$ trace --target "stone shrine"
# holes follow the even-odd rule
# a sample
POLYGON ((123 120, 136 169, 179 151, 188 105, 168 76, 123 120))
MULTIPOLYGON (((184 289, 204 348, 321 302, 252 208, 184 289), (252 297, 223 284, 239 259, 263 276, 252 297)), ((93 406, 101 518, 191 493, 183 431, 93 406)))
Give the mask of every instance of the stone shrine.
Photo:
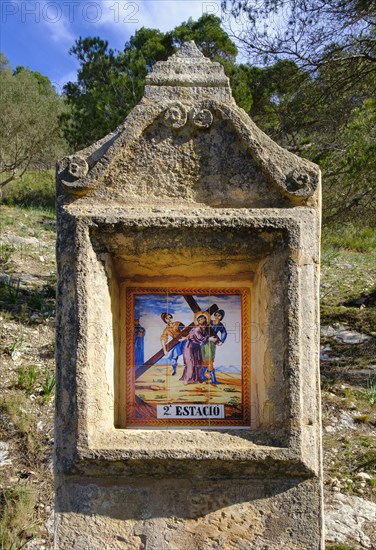
POLYGON ((55 469, 56 479, 56 511, 55 548, 69 550, 138 549, 155 550, 264 549, 309 550, 323 548, 318 309, 320 214, 320 174, 317 166, 282 149, 257 128, 245 112, 236 106, 222 66, 205 58, 191 41, 165 62, 157 62, 147 79, 144 98, 113 133, 91 146, 59 162, 57 172, 58 244, 57 395, 55 469))

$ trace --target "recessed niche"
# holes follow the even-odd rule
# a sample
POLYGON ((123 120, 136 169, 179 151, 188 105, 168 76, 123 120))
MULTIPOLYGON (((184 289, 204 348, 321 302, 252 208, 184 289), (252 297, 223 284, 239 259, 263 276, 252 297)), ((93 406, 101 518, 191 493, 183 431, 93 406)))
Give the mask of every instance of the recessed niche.
POLYGON ((202 231, 194 246, 186 246, 190 231, 173 236, 169 229, 142 233, 143 250, 139 248, 139 231, 92 230, 91 237, 98 268, 106 279, 106 285, 97 285, 96 302, 102 301, 96 323, 104 324, 95 333, 103 339, 107 334, 107 348, 103 368, 113 401, 111 406, 98 404, 96 413, 104 424, 127 430, 136 428, 161 429, 231 428, 272 429, 285 426, 289 413, 288 384, 285 378, 286 322, 289 307, 287 295, 288 256, 284 232, 279 230, 239 232, 227 231, 202 231), (205 341, 200 347, 203 363, 192 378, 192 374, 184 376, 190 355, 184 349, 189 340, 189 334, 197 325, 196 312, 207 312, 207 331, 215 336, 217 320, 223 324, 226 333, 218 331, 218 339, 211 345, 205 341), (179 350, 169 349, 163 355, 163 338, 168 346, 173 340, 173 329, 169 335, 163 314, 172 314, 172 329, 180 328, 182 333, 176 344, 179 350), (106 409, 107 422, 102 416, 106 409), (209 409, 210 404, 218 407, 209 409))

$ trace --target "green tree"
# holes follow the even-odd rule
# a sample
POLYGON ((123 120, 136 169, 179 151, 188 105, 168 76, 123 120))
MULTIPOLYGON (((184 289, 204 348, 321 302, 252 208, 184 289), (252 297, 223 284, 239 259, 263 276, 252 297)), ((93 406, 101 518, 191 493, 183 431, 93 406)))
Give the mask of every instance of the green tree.
POLYGON ((316 70, 329 62, 334 63, 357 65, 359 74, 376 62, 376 41, 375 26, 376 4, 374 0, 222 0, 222 6, 233 14, 242 24, 238 37, 244 45, 254 61, 264 64, 274 63, 279 59, 292 59, 300 66, 316 70))
POLYGON ((365 146, 374 139, 374 130, 371 113, 374 109, 373 97, 376 86, 376 74, 371 73, 359 80, 355 79, 350 67, 346 68, 341 65, 327 65, 320 68, 315 75, 306 81, 297 89, 297 101, 293 112, 296 116, 300 109, 302 116, 296 125, 298 140, 297 152, 320 165, 323 175, 323 218, 325 223, 349 220, 370 224, 375 224, 375 189, 370 186, 376 165, 375 157, 366 152, 371 150, 365 146), (354 152, 362 160, 354 165, 354 152), (337 83, 342 81, 342 88, 338 90, 337 83), (354 125, 358 120, 358 126, 354 125))
POLYGON ((63 88, 71 112, 62 118, 65 136, 73 148, 80 149, 103 137, 121 123, 134 106, 141 100, 144 90, 145 77, 151 70, 155 62, 167 59, 185 40, 194 40, 203 53, 213 59, 222 61, 228 69, 233 68, 237 52, 236 48, 220 25, 220 19, 211 15, 204 15, 196 22, 189 20, 167 34, 155 29, 141 28, 132 36, 122 52, 114 52, 109 46, 108 42, 96 37, 77 40, 70 53, 76 57, 80 64, 76 83, 70 82, 63 88))
MULTIPOLYGON (((316 114, 337 96, 342 100, 347 92, 351 104, 351 97, 355 98, 352 108, 359 107, 368 96, 364 96, 365 83, 372 98, 375 90, 376 72, 376 0, 223 0, 222 5, 231 11, 234 16, 242 15, 238 38, 252 62, 272 70, 272 80, 275 81, 275 70, 279 63, 293 63, 301 71, 293 69, 288 76, 284 66, 280 65, 288 79, 288 85, 296 90, 302 103, 298 111, 309 118, 313 102, 316 114), (310 73, 311 81, 307 87, 307 77, 310 73), (301 92, 302 84, 305 89, 301 92)), ((342 114, 349 117, 352 110, 347 108, 342 114)), ((257 99, 253 97, 253 110, 257 109, 257 99)), ((258 86, 265 90, 263 83, 259 81, 258 86)))
POLYGON ((340 143, 328 149, 322 157, 321 165, 325 175, 326 183, 324 190, 324 200, 325 204, 324 221, 331 222, 339 219, 347 221, 356 219, 367 225, 374 225, 376 218, 376 107, 374 99, 368 99, 358 108, 353 109, 349 120, 342 131, 340 143))
POLYGON ((117 53, 110 48, 108 42, 96 37, 92 38, 78 39, 71 49, 70 54, 75 56, 80 64, 76 82, 68 82, 63 89, 68 105, 72 108, 70 112, 62 118, 64 129, 64 134, 73 148, 80 149, 101 138, 111 131, 124 120, 126 116, 142 97, 144 88, 144 83, 148 70, 156 60, 168 57, 174 50, 172 46, 172 39, 159 31, 141 28, 130 40, 125 46, 124 51, 117 53))
POLYGON ((309 74, 290 60, 279 60, 274 65, 267 67, 250 67, 251 76, 250 91, 252 98, 252 104, 249 114, 254 120, 265 132, 282 146, 298 151, 306 139, 306 135, 311 123, 311 113, 306 104, 307 97, 306 88, 312 83, 309 74))
MULTIPOLYGON (((360 185, 367 186, 371 172, 368 163, 359 163, 356 177, 351 154, 356 143, 360 146, 360 137, 351 143, 349 132, 376 88, 376 77, 372 55, 372 31, 367 22, 372 3, 366 1, 364 13, 357 2, 358 26, 348 8, 344 8, 341 1, 326 2, 319 0, 266 0, 261 3, 257 1, 240 3, 241 8, 248 7, 251 27, 256 34, 261 28, 256 22, 256 14, 269 18, 283 6, 288 8, 287 26, 293 34, 297 29, 291 15, 295 13, 300 30, 307 31, 301 42, 295 41, 296 55, 286 46, 281 37, 290 44, 290 34, 280 34, 280 42, 275 42, 275 35, 269 36, 266 27, 258 38, 273 44, 268 51, 260 49, 256 40, 253 50, 258 60, 264 55, 265 66, 236 65, 237 48, 228 35, 221 27, 221 21, 213 15, 202 16, 198 21, 188 20, 168 33, 142 28, 132 36, 122 52, 115 53, 101 38, 79 39, 70 52, 81 62, 77 83, 68 83, 65 90, 72 112, 65 120, 65 131, 73 148, 81 148, 104 136, 120 124, 143 95, 145 77, 157 61, 167 59, 185 40, 193 40, 206 56, 221 63, 229 79, 236 103, 245 109, 260 127, 281 145, 320 164, 324 175, 325 219, 343 219, 363 206, 372 205, 367 191, 359 202, 360 185), (338 17, 328 24, 321 18, 334 9, 338 17), (342 30, 335 45, 331 34, 332 24, 342 30), (364 52, 360 54, 360 42, 356 43, 355 36, 367 39, 364 52), (357 177, 357 185, 353 185, 351 179, 357 177), (251 12, 254 7, 262 11, 251 12)), ((247 38, 257 36, 242 34, 243 41, 247 38)))
POLYGON ((174 29, 172 33, 174 40, 174 44, 179 47, 186 41, 193 40, 204 55, 212 60, 235 63, 238 51, 237 48, 228 35, 221 27, 221 21, 217 16, 206 14, 196 21, 191 18, 174 29))
MULTIPOLYGON (((365 104, 369 112, 373 109, 367 101, 374 97, 376 86, 376 1, 372 0, 223 0, 222 5, 227 7, 236 16, 242 15, 241 19, 242 25, 237 37, 252 61, 263 65, 254 81, 257 85, 253 91, 251 114, 262 128, 280 143, 320 164, 323 172, 324 220, 333 221, 359 217, 359 212, 363 209, 362 219, 374 224, 374 210, 369 175, 373 173, 368 162, 360 162, 355 170, 353 159, 354 150, 365 142, 360 139, 361 132, 366 130, 365 104), (285 93, 270 96, 270 85, 274 85, 276 74, 272 74, 278 63, 293 62, 299 70, 288 77, 285 93), (354 122, 365 116, 359 132, 354 131, 354 122)), ((373 157, 367 157, 372 164, 373 157)))
POLYGON ((20 66, 13 72, 4 56, 0 53, 0 87, 2 104, 7 107, 0 110, 0 193, 3 188, 14 180, 19 178, 30 168, 50 166, 57 158, 65 153, 67 146, 60 134, 59 125, 59 117, 65 108, 63 102, 54 89, 47 77, 20 66))

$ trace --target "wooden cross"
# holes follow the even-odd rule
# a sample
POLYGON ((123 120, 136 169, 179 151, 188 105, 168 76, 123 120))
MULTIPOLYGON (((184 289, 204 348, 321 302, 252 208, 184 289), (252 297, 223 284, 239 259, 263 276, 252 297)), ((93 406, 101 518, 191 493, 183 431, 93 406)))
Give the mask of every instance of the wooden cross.
MULTIPOLYGON (((149 359, 136 369, 135 378, 137 379, 156 363, 164 356, 164 351, 162 348, 149 359)), ((180 331, 178 336, 171 340, 166 346, 166 350, 169 351, 176 345, 177 345, 181 338, 187 336, 194 325, 193 321, 192 323, 185 327, 180 331)), ((202 310, 192 295, 183 295, 184 298, 194 314, 202 310)), ((214 312, 218 310, 218 307, 215 303, 206 310, 211 316, 214 312)))

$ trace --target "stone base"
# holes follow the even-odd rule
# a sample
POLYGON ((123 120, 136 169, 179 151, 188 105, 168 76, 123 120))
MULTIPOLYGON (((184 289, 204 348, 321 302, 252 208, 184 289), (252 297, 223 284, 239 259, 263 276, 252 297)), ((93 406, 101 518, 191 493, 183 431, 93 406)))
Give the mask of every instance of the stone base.
POLYGON ((320 484, 318 480, 278 479, 265 481, 257 479, 212 481, 207 479, 197 480, 124 480, 83 478, 69 480, 57 491, 56 549, 95 550, 114 549, 157 550, 207 550, 212 549, 283 550, 311 550, 324 548, 321 538, 322 527, 320 484))

